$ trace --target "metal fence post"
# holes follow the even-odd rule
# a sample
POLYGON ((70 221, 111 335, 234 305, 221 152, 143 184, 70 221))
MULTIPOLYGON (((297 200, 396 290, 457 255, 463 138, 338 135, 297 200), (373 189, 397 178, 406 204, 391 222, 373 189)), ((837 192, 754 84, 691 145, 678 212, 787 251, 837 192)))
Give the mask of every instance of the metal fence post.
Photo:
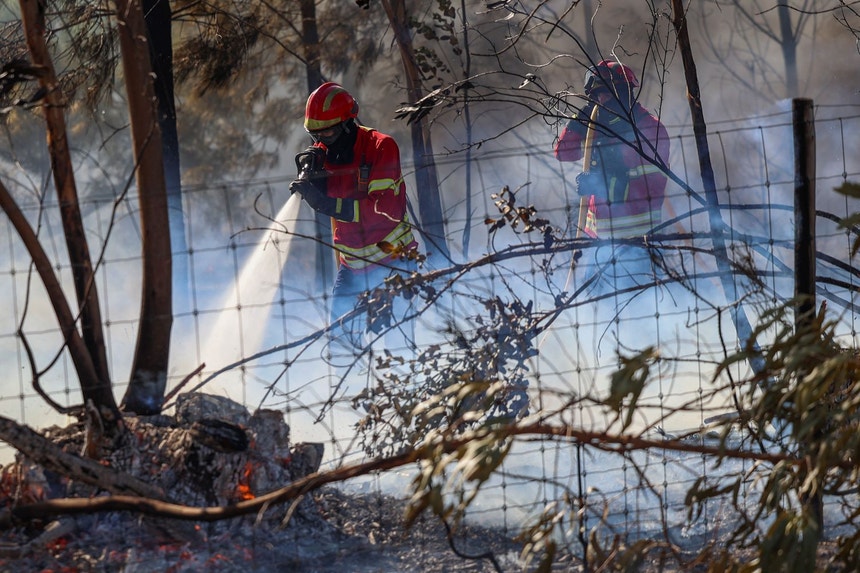
MULTIPOLYGON (((815 177, 816 169, 813 100, 798 98, 793 100, 793 128, 795 159, 795 183, 794 202, 795 224, 795 328, 797 333, 810 327, 815 317, 816 253, 815 226, 816 213, 815 200, 815 177)), ((802 500, 815 519, 819 529, 819 536, 823 531, 824 522, 823 513, 823 495, 818 491, 812 496, 802 500)))

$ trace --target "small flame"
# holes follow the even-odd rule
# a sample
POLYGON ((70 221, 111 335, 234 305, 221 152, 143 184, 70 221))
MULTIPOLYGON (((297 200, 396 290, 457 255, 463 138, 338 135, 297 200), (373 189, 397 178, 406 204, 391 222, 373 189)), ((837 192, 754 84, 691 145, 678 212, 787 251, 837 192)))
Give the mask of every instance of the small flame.
POLYGON ((245 466, 236 489, 236 495, 241 500, 250 500, 256 498, 251 489, 249 485, 254 468, 254 464, 249 460, 245 465, 245 466))
POLYGON ((244 484, 239 484, 237 488, 237 492, 239 499, 244 500, 248 500, 256 498, 251 491, 249 486, 244 484))

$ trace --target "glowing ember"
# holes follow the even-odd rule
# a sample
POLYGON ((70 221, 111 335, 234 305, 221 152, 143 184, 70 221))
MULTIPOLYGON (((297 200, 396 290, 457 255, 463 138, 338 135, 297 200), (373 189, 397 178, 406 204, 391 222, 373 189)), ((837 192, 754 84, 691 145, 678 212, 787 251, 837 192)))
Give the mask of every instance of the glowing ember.
POLYGON ((250 461, 248 461, 245 466, 236 489, 236 497, 241 500, 248 500, 256 498, 252 492, 249 484, 253 473, 255 464, 250 461))

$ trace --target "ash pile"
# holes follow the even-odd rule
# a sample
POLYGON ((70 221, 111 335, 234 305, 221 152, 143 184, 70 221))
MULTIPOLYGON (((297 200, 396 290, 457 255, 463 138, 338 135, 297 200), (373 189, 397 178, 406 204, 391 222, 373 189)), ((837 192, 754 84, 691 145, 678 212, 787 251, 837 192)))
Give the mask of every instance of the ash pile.
POLYGON ((323 454, 322 444, 290 444, 290 431, 281 412, 269 410, 248 411, 245 407, 224 397, 192 392, 178 397, 174 416, 124 416, 122 432, 108 446, 98 439, 98 428, 84 421, 31 433, 31 456, 21 453, 0 472, 0 571, 92 571, 153 572, 278 570, 313 559, 316 553, 328 550, 326 538, 337 544, 338 531, 324 519, 310 495, 229 519, 196 521, 131 510, 63 512, 46 509, 44 518, 17 519, 10 508, 38 504, 47 507, 62 500, 87 501, 117 493, 158 500, 189 508, 221 508, 250 500, 283 487, 318 470, 323 454))

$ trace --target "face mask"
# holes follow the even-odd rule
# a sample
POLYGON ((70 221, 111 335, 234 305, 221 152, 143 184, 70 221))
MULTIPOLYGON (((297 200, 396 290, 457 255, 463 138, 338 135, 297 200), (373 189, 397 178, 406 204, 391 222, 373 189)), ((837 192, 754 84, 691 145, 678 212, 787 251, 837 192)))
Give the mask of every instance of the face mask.
POLYGON ((328 161, 334 164, 344 165, 352 162, 354 158, 354 148, 356 141, 358 131, 355 124, 351 119, 339 125, 339 133, 329 145, 323 142, 327 150, 326 156, 328 161))

